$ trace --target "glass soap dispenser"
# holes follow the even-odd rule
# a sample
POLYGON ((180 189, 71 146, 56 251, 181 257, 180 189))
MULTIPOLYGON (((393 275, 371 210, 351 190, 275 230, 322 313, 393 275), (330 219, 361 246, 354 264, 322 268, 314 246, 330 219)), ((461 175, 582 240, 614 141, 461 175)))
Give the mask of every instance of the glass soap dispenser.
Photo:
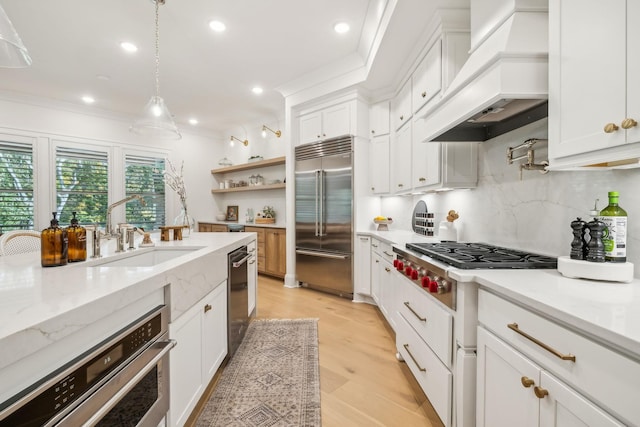
POLYGON ((59 223, 56 217, 57 213, 53 212, 53 219, 51 220, 50 227, 42 231, 41 236, 41 263, 43 267, 58 266, 66 265, 68 258, 68 238, 67 231, 59 227, 59 223))
POLYGON ((70 225, 67 229, 68 239, 68 262, 74 262, 85 261, 87 256, 86 245, 86 229, 79 224, 76 216, 76 212, 72 212, 73 216, 71 220, 70 225))

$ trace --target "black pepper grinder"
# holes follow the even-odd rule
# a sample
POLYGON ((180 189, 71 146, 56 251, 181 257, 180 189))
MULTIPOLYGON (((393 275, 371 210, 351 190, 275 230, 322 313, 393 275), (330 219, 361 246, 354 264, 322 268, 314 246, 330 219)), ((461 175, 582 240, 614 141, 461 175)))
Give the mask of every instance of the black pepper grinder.
POLYGON ((577 219, 571 222, 571 227, 573 230, 573 235, 574 237, 571 243, 571 247, 570 258, 578 260, 585 260, 587 253, 587 243, 585 239, 586 226, 586 222, 579 217, 577 219))
POLYGON ((602 241, 602 237, 604 232, 605 224, 597 219, 594 219, 587 224, 586 227, 589 231, 590 235, 590 239, 587 246, 588 250, 586 257, 586 261, 597 262, 605 262, 605 258, 604 245, 602 241))

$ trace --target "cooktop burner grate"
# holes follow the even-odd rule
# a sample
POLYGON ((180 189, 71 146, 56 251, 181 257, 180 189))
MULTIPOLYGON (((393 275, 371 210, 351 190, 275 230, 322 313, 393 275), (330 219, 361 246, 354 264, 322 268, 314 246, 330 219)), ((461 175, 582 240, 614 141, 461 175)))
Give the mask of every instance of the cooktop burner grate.
POLYGON ((479 269, 483 268, 504 269, 557 269, 557 258, 481 243, 468 243, 442 242, 440 243, 407 243, 406 247, 414 251, 460 269, 479 269))

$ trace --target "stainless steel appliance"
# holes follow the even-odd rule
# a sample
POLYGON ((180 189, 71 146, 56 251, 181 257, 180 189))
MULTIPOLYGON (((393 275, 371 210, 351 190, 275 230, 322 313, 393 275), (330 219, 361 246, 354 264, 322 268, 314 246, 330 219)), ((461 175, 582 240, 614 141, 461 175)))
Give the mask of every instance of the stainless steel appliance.
MULTIPOLYGON (((476 355, 477 337, 477 302, 478 287, 477 283, 455 281, 453 272, 454 268, 462 269, 497 268, 503 269, 556 268, 557 262, 556 258, 480 243, 439 242, 441 243, 407 243, 405 248, 394 246, 393 250, 396 255, 394 266, 410 283, 421 297, 432 297, 441 303, 444 310, 452 316, 452 331, 438 331, 444 334, 451 334, 451 360, 442 360, 453 377, 448 413, 453 421, 451 425, 460 426, 473 425, 475 420, 476 355)), ((402 295, 399 304, 404 304, 408 307, 420 307, 419 301, 413 301, 410 296, 402 295)), ((417 313, 424 316, 424 321, 435 313, 417 313)), ((403 343, 396 342, 400 354, 403 343)), ((427 345, 432 347, 436 344, 425 339, 427 345)))
POLYGON ((353 218, 352 147, 353 143, 352 136, 298 146, 295 150, 295 176, 296 264, 297 279, 302 285, 337 294, 347 298, 353 298, 352 262, 353 258, 353 218))
POLYGON ((98 345, 9 400, 0 405, 0 426, 74 426, 84 425, 111 426, 142 426, 157 427, 169 410, 169 352, 176 342, 167 339, 168 311, 167 306, 159 306, 98 345))
POLYGON ((248 268, 247 261, 253 256, 248 252, 247 246, 243 246, 233 251, 228 254, 228 336, 228 351, 227 358, 230 359, 235 353, 243 339, 247 329, 250 320, 248 314, 248 268))

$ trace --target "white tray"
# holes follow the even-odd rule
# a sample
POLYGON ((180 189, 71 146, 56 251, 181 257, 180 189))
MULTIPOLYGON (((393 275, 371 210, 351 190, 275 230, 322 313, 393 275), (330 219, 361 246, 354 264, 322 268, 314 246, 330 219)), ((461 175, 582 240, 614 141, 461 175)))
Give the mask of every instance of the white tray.
POLYGON ((622 263, 615 263, 609 262, 601 263, 579 260, 574 260, 567 256, 558 257, 558 262, 557 269, 563 276, 571 278, 582 278, 595 280, 621 282, 631 282, 633 279, 634 269, 634 265, 628 262, 622 263))

